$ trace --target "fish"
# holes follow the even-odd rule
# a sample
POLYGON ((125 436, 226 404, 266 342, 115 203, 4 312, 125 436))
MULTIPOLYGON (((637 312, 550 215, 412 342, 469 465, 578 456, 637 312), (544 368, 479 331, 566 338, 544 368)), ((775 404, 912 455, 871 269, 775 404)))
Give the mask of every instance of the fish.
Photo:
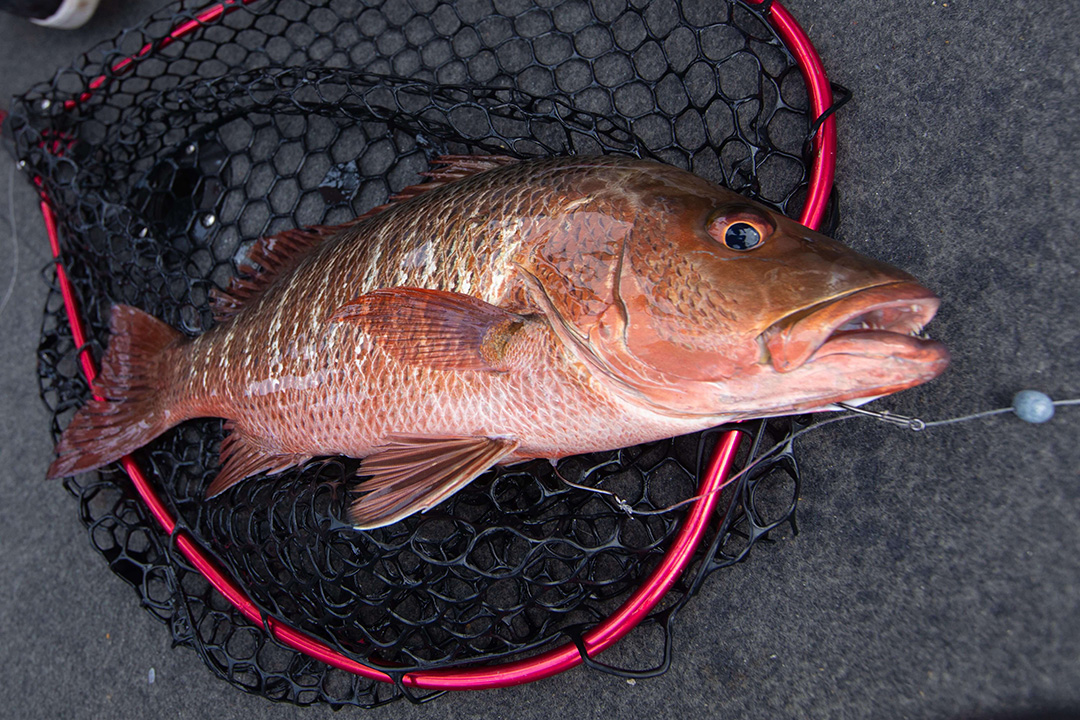
POLYGON ((379 528, 435 506, 496 465, 620 448, 709 428, 728 421, 807 412, 876 398, 919 385, 941 374, 950 358, 944 345, 921 334, 940 306, 939 298, 906 272, 859 253, 729 189, 675 167, 637 158, 569 156, 526 160, 497 156, 445 156, 423 181, 344 225, 292 229, 255 242, 240 275, 213 297, 216 323, 191 339, 136 307, 113 306, 109 342, 92 393, 60 437, 48 477, 66 477, 110 464, 187 419, 223 417, 227 434, 220 447, 220 470, 205 492, 208 499, 253 476, 272 475, 325 455, 362 458, 347 519, 360 530, 379 528))

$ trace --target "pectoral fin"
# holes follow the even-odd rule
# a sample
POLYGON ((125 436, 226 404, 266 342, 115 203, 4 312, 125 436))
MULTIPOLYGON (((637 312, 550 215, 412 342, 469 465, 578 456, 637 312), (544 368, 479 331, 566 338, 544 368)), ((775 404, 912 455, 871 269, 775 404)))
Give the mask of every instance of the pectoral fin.
POLYGON ((402 287, 373 291, 339 308, 330 318, 330 322, 350 322, 358 324, 388 352, 398 360, 446 370, 508 371, 529 358, 529 346, 538 340, 543 321, 508 311, 468 295, 446 291, 402 287))
POLYGON ((366 530, 389 525, 417 512, 423 512, 443 501, 511 453, 519 445, 515 440, 484 437, 410 437, 394 437, 390 442, 362 461, 359 475, 372 477, 361 483, 357 490, 365 493, 351 504, 348 518, 357 528, 366 530))

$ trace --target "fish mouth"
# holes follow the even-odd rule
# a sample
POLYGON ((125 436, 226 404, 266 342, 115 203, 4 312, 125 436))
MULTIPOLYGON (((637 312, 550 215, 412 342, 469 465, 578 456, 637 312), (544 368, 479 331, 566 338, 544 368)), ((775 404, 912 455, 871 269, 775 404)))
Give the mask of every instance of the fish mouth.
POLYGON ((940 343, 917 336, 936 313, 941 301, 925 287, 912 282, 894 282, 862 289, 804 308, 783 317, 768 328, 760 337, 764 352, 776 372, 787 373, 825 357, 841 355, 897 360, 920 364, 938 364, 942 371, 948 359, 947 350, 940 343))

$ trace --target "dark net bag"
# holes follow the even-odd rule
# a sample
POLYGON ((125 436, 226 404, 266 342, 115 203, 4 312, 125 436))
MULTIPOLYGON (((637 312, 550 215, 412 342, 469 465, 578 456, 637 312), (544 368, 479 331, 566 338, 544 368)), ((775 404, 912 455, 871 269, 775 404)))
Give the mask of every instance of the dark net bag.
MULTIPOLYGON (((41 394, 53 412, 54 439, 90 393, 83 369, 103 356, 111 305, 131 303, 192 336, 212 326, 208 292, 227 285, 254 239, 283 229, 347 221, 415 182, 439 155, 496 153, 520 156, 620 153, 658 159, 734 188, 791 214, 813 194, 816 134, 829 112, 811 111, 799 65, 772 27, 780 6, 709 2, 394 2, 260 0, 208 6, 175 3, 18 99, 4 125, 20 167, 28 171, 46 200, 58 262, 45 312, 39 355, 41 394)), ((664 643, 659 673, 669 661, 671 621, 709 573, 743 559, 753 544, 793 517, 800 478, 788 438, 798 423, 785 419, 747 423, 618 451, 496 469, 430 512, 378 530, 359 533, 343 522, 358 460, 326 458, 272 477, 246 481, 209 502, 202 496, 217 471, 222 421, 188 422, 145 447, 125 466, 67 480, 95 547, 180 643, 194 648, 216 674, 251 692, 292 703, 372 706, 452 684, 429 681, 440 672, 467 688, 470 669, 523 663, 563 645, 588 666, 634 676, 592 660, 590 630, 611 617, 669 556, 693 507, 706 518, 669 593, 635 617, 663 630, 664 643), (783 447, 723 489, 695 497, 722 444, 737 468, 778 442, 783 447), (207 579, 215 569, 238 589, 221 594, 207 579), (736 458, 731 429, 743 436, 736 458)))

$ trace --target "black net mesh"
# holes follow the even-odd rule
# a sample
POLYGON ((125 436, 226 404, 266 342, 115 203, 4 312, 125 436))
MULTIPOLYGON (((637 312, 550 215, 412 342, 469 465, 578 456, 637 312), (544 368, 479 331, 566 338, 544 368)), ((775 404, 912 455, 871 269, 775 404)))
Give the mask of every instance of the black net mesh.
MULTIPOLYGON (((61 261, 73 281, 95 359, 102 356, 111 304, 130 303, 193 335, 211 326, 208 291, 226 286, 251 240, 286 228, 346 221, 411 185, 440 153, 498 153, 526 156, 566 153, 629 153, 675 164, 795 213, 806 187, 811 120, 796 63, 753 6, 721 1, 494 0, 386 2, 260 0, 206 16, 201 6, 173 4, 17 100, 5 125, 18 159, 55 206, 62 239, 61 261)), ((371 532, 356 532, 340 521, 357 461, 331 458, 264 480, 245 482, 210 503, 201 498, 216 471, 221 421, 186 423, 137 454, 181 527, 217 556, 264 613, 324 640, 347 656, 392 671, 500 661, 564 642, 606 617, 640 584, 663 556, 687 508, 665 509, 691 496, 721 430, 559 463, 535 462, 494 471, 428 514, 371 532), (569 486, 561 477, 613 492, 603 495, 569 486)), ((158 528, 118 469, 68 481, 95 546, 182 644, 195 648, 216 674, 274 700, 372 706, 403 696, 403 689, 330 668, 273 641, 220 597, 158 528)), ((789 446, 724 492, 721 511, 688 573, 650 620, 664 627, 709 571, 742 559, 752 544, 780 522, 792 521, 799 475, 789 446)), ((88 394, 53 275, 38 357, 42 395, 54 413, 54 437, 88 394)), ((788 436, 792 421, 745 423, 741 459, 788 436)))

